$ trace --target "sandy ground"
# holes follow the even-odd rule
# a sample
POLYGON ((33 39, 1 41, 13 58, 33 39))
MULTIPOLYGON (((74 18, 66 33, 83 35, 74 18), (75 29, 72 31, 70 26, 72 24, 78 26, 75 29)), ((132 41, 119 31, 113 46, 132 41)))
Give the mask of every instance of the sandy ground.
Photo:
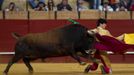
MULTIPOLYGON (((97 70, 98 71, 91 72, 86 74, 83 72, 85 68, 88 65, 82 66, 77 63, 31 63, 32 67, 33 65, 34 72, 35 73, 31 74, 28 72, 27 66, 26 68, 25 64, 21 63, 16 63, 18 64, 15 64, 11 67, 8 75, 98 75, 102 75, 99 67, 97 70)), ((108 75, 134 75, 134 64, 112 64, 113 73, 111 74, 108 75)), ((3 72, 7 64, 0 64, 0 75, 3 75, 3 72)))

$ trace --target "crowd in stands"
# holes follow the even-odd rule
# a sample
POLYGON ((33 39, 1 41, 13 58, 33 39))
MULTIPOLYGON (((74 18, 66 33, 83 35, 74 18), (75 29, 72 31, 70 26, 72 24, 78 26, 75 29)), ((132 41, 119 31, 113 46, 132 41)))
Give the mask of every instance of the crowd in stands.
POLYGON ((22 9, 15 4, 14 2, 10 2, 8 6, 3 10, 6 11, 22 11, 24 9, 22 9))
MULTIPOLYGON (((46 0, 26 0, 29 5, 28 6, 32 7, 30 8, 36 11, 73 11, 75 10, 80 11, 93 9, 97 10, 95 9, 102 11, 134 11, 134 0, 76 0, 76 4, 75 6, 77 7, 72 7, 69 2, 69 0, 60 0, 62 1, 57 4, 55 4, 54 0, 47 0, 47 3, 46 0), (88 3, 88 5, 85 5, 85 3, 88 3)), ((16 11, 23 10, 23 8, 21 8, 14 3, 16 2, 11 2, 4 8, 2 8, 2 3, 3 5, 4 0, 0 0, 0 10, 9 11, 16 11)))
POLYGON ((57 10, 60 11, 72 11, 72 8, 68 2, 68 0, 62 0, 62 2, 57 5, 57 10))
POLYGON ((134 0, 86 0, 89 1, 89 3, 91 3, 91 7, 89 8, 94 9, 98 9, 102 11, 134 11, 133 6, 134 8, 134 0), (91 2, 90 2, 90 1, 91 1, 91 2))
POLYGON ((0 0, 0 11, 2 9, 2 5, 4 1, 5 0, 0 0))

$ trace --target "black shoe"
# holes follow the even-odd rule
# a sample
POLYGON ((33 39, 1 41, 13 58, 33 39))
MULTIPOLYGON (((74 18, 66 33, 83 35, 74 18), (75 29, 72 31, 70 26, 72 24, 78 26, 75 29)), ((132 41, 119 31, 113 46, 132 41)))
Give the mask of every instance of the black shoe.
POLYGON ((105 71, 104 66, 101 65, 100 67, 102 75, 103 74, 107 74, 105 71))
POLYGON ((88 73, 90 70, 91 65, 89 65, 85 68, 84 73, 88 73))
POLYGON ((108 72, 105 71, 104 66, 101 65, 100 67, 102 75, 103 74, 112 74, 112 70, 110 68, 108 72))

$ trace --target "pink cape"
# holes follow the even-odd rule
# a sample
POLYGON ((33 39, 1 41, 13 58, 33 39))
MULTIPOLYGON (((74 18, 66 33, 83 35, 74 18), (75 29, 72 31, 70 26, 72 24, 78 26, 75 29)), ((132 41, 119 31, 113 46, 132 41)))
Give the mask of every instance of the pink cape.
POLYGON ((109 36, 102 36, 98 34, 96 34, 96 36, 99 41, 100 42, 96 42, 95 44, 95 48, 98 50, 111 51, 117 54, 124 54, 127 50, 132 48, 133 49, 134 49, 134 45, 125 44, 125 43, 114 38, 109 36))

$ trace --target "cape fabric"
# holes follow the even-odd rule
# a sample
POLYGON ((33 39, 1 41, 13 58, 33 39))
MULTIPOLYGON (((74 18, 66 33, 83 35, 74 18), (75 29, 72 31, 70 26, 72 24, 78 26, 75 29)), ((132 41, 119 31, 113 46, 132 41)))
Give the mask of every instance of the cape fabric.
POLYGON ((117 54, 125 54, 123 53, 127 52, 127 50, 132 48, 133 50, 134 48, 134 43, 133 45, 131 44, 125 44, 125 43, 114 38, 109 36, 102 36, 98 34, 96 34, 96 36, 99 41, 97 43, 96 41, 95 47, 97 50, 110 51, 111 51, 117 54))
POLYGON ((134 46, 134 33, 129 33, 131 34, 125 34, 124 41, 126 44, 133 44, 134 46))

